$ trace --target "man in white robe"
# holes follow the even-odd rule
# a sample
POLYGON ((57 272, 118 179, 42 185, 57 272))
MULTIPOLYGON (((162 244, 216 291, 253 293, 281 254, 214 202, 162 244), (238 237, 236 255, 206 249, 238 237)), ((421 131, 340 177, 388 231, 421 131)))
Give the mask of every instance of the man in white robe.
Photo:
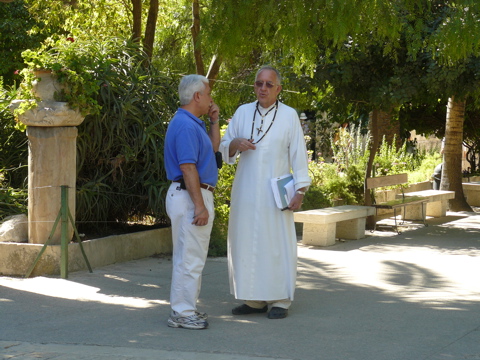
POLYGON ((308 172, 308 160, 304 136, 297 112, 292 108, 278 101, 277 97, 281 90, 281 77, 277 70, 271 67, 262 67, 257 73, 255 84, 256 102, 240 106, 233 117, 219 147, 224 160, 227 164, 234 164, 239 155, 239 160, 232 189, 228 239, 229 276, 231 292, 237 298, 246 302, 232 310, 233 315, 242 315, 268 312, 268 317, 272 319, 286 318, 295 291, 297 260, 297 243, 292 210, 300 209, 304 194, 311 182, 308 172), (283 211, 277 207, 271 186, 271 178, 293 173, 295 194, 290 202, 287 210, 283 211))

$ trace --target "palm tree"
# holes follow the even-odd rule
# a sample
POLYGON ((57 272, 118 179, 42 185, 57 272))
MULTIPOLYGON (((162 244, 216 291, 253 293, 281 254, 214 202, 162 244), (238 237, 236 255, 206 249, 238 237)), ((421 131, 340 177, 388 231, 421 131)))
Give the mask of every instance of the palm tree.
POLYGON ((465 100, 456 99, 453 95, 448 101, 446 121, 445 144, 444 149, 442 174, 440 190, 444 190, 455 191, 455 198, 449 201, 450 211, 473 211, 466 201, 463 193, 462 180, 462 176, 457 174, 462 174, 462 154, 463 130, 465 111, 465 100))

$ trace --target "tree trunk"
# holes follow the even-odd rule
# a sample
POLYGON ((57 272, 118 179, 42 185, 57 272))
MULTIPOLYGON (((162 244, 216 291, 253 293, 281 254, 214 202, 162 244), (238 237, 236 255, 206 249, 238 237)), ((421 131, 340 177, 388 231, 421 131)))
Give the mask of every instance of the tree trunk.
MULTIPOLYGON (((371 190, 367 189, 366 185, 367 183, 367 179, 371 177, 372 173, 373 166, 373 162, 380 143, 379 139, 380 135, 378 126, 379 110, 373 110, 370 116, 370 123, 369 125, 371 137, 372 139, 370 143, 370 152, 368 161, 367 166, 364 185, 364 204, 367 206, 372 204, 372 199, 371 192, 375 189, 371 190)), ((366 228, 372 230, 374 229, 375 223, 373 216, 368 216, 366 222, 366 228)))
POLYGON ((142 20, 142 0, 131 0, 132 2, 133 27, 132 30, 132 37, 134 41, 140 42, 141 38, 142 20))
POLYGON ((215 84, 215 81, 219 73, 220 68, 223 59, 219 56, 215 55, 212 59, 208 72, 206 76, 209 80, 209 85, 212 90, 215 84))
POLYGON ((378 113, 377 117, 378 139, 380 144, 384 136, 386 142, 393 145, 393 141, 395 138, 395 146, 398 150, 402 145, 400 133, 400 122, 393 119, 392 111, 385 112, 387 111, 376 110, 378 113))
POLYGON ((150 4, 145 31, 145 34, 143 42, 143 49, 147 56, 151 63, 153 52, 153 48, 155 36, 156 25, 158 16, 159 2, 158 0, 150 0, 150 4))
POLYGON ((465 110, 465 100, 459 101, 452 97, 448 101, 446 121, 445 143, 443 157, 443 163, 440 190, 447 190, 455 192, 455 198, 449 201, 449 206, 451 211, 473 211, 466 201, 463 191, 462 182, 462 156, 463 130, 465 110))
POLYGON ((192 0, 192 7, 193 23, 191 27, 191 31, 193 43, 194 54, 197 74, 201 75, 205 75, 205 70, 202 55, 201 47, 200 24, 200 6, 198 0, 192 0))

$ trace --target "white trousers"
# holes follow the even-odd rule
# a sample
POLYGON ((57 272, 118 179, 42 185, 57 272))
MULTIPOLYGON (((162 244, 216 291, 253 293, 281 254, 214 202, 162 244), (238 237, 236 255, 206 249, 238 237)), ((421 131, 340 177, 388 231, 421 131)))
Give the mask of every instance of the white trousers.
POLYGON ((214 212, 213 193, 205 189, 201 189, 205 205, 209 213, 209 217, 208 224, 204 226, 197 226, 192 224, 194 213, 194 205, 187 191, 180 188, 178 183, 172 183, 169 188, 166 200, 166 209, 171 221, 173 249, 173 256, 172 260, 173 266, 170 299, 171 309, 182 316, 189 316, 194 314, 196 310, 196 304, 200 293, 202 272, 206 261, 210 236, 214 218, 214 212))

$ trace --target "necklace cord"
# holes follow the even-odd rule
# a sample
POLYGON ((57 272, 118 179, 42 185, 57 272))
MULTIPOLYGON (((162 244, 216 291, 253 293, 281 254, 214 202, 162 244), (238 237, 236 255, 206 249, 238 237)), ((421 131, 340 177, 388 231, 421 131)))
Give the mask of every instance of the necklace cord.
POLYGON ((252 144, 258 144, 266 135, 269 131, 275 121, 278 108, 278 100, 276 100, 275 105, 264 114, 263 117, 258 109, 259 104, 257 100, 256 109, 254 112, 254 115, 252 121, 251 135, 250 138, 252 140, 252 144), (262 116, 262 120, 259 130, 259 134, 263 126, 263 121, 264 119, 273 108, 275 108, 275 111, 274 116, 269 126, 260 139, 258 139, 255 143, 253 140, 253 135, 255 120, 257 110, 261 117, 262 116))

